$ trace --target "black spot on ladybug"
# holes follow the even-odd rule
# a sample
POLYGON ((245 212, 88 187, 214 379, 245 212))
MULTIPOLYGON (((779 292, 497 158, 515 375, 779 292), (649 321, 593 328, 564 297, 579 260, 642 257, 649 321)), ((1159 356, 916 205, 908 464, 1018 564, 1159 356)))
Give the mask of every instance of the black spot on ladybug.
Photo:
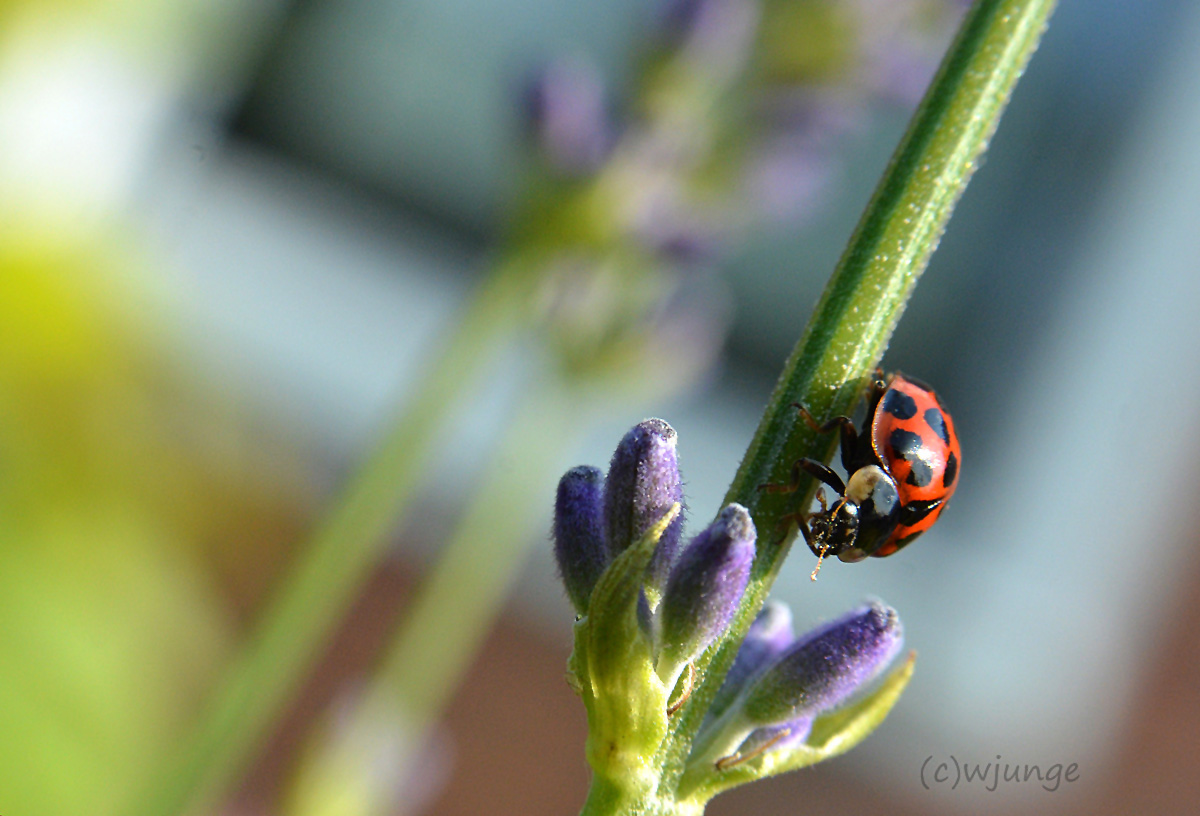
POLYGON ((919 435, 907 430, 897 428, 890 433, 888 442, 896 458, 901 458, 911 461, 917 457, 922 447, 922 441, 919 435))
POLYGON ((916 415, 917 408, 914 398, 896 389, 890 389, 883 399, 882 410, 902 420, 909 419, 916 415))
POLYGON ((947 458, 945 469, 943 473, 943 486, 948 489, 953 485, 956 478, 958 466, 958 460, 952 451, 947 458))
POLYGON ((948 445, 950 442, 948 430, 946 426, 942 412, 938 407, 931 407, 924 412, 924 418, 929 427, 948 445))
POLYGON ((905 481, 909 484, 919 487, 925 487, 931 483, 933 476, 932 467, 921 457, 924 447, 921 437, 917 434, 903 429, 894 429, 889 437, 889 443, 896 457, 905 459, 911 465, 911 471, 905 481))
POLYGON ((917 501, 908 503, 901 509, 899 522, 901 526, 908 527, 914 526, 923 520, 932 512, 940 507, 943 503, 944 499, 932 499, 934 500, 917 501))
POLYGON ((932 469, 923 461, 918 459, 911 461, 912 469, 905 481, 909 484, 918 487, 926 487, 931 483, 933 478, 932 469))

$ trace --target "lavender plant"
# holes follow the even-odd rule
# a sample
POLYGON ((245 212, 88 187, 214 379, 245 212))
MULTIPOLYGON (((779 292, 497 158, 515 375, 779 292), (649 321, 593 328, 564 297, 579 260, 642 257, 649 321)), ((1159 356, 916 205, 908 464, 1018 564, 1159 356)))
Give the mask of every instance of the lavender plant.
MULTIPOLYGON (((722 304, 706 267, 744 216, 751 191, 743 174, 758 146, 740 143, 763 127, 778 131, 767 115, 755 115, 748 127, 740 114, 760 91, 821 85, 850 108, 879 93, 858 77, 800 71, 772 76, 762 68, 765 35, 788 4, 743 0, 703 0, 668 4, 632 103, 618 105, 596 71, 577 59, 555 61, 536 73, 523 96, 528 129, 542 162, 513 225, 505 268, 525 276, 532 319, 555 373, 525 399, 495 461, 520 460, 521 480, 506 466, 487 476, 412 604, 370 687, 338 707, 355 711, 320 727, 314 750, 307 751, 287 799, 287 812, 297 816, 324 812, 326 801, 358 798, 357 813, 389 813, 399 806, 397 785, 373 779, 357 759, 376 732, 391 730, 403 750, 389 749, 390 763, 401 776, 436 722, 457 680, 500 606, 524 543, 535 539, 525 526, 545 450, 528 450, 524 428, 541 423, 541 433, 568 420, 575 428, 621 393, 639 400, 691 381, 711 359, 722 337, 722 304), (437 643, 436 660, 427 653, 437 643)), ((681 517, 659 542, 646 592, 657 605, 680 543, 681 517)), ((858 5, 851 8, 841 40, 847 50, 879 37, 858 5)), ((609 515, 604 520, 610 541, 630 540, 617 527, 645 528, 647 521, 609 515)), ((830 130, 830 121, 792 117, 783 128, 800 135, 830 130)), ((655 436, 652 428, 624 442, 616 457, 632 457, 655 436)), ((946 0, 929 0, 932 20, 951 20, 946 0)), ((685 664, 665 649, 659 672, 682 671, 685 664)), ((832 141, 808 157, 828 164, 832 141)), ((665 637, 673 637, 670 614, 664 614, 665 637)), ((638 490, 633 481, 608 489, 638 490)), ((571 594, 578 598, 582 581, 572 583, 571 594)), ((567 487, 585 491, 585 480, 567 487)))
MULTIPOLYGON (((693 541, 668 571, 663 598, 656 599, 651 563, 672 559, 657 552, 667 530, 678 522, 679 502, 664 511, 662 498, 676 495, 678 475, 674 467, 648 466, 635 471, 655 480, 644 492, 594 492, 619 508, 558 503, 556 549, 565 584, 592 588, 571 594, 580 614, 568 673, 588 712, 587 758, 594 775, 584 815, 700 813, 711 796, 736 785, 814 763, 852 748, 882 721, 912 675, 912 657, 892 670, 869 695, 850 701, 893 661, 903 641, 897 612, 873 602, 793 642, 787 614, 778 605, 759 612, 795 532, 773 537, 788 509, 760 485, 783 481, 791 462, 803 455, 826 457, 830 446, 793 418, 787 406, 799 401, 825 415, 847 413, 871 368, 877 363, 897 320, 996 124, 1019 74, 1037 44, 1053 4, 1034 0, 979 0, 971 10, 834 273, 814 317, 789 360, 716 522, 693 541), (659 520, 632 530, 607 528, 603 539, 568 536, 590 512, 659 520), (754 541, 753 564, 727 553, 754 541), (714 538, 731 542, 723 547, 696 546, 714 538)), ((651 420, 630 432, 633 438, 654 427, 656 439, 675 441, 662 420, 651 420)), ((625 458, 618 456, 606 479, 624 482, 625 458)))
MULTIPOLYGON (((804 766, 823 759, 827 752, 806 743, 816 721, 869 683, 893 660, 902 645, 902 631, 896 611, 874 602, 798 639, 792 635, 790 610, 778 603, 765 608, 747 633, 732 668, 708 710, 671 797, 658 790, 655 756, 667 736, 669 723, 689 702, 696 680, 695 660, 726 632, 744 597, 756 551, 757 531, 746 507, 731 502, 715 521, 680 548, 682 484, 675 451, 676 434, 666 422, 652 418, 634 427, 621 441, 605 478, 596 467, 576 467, 560 480, 555 510, 554 539, 559 571, 579 617, 575 626, 575 648, 568 665, 568 681, 584 701, 589 716, 588 759, 595 773, 594 812, 697 812, 713 794, 735 784, 804 766)), ((825 743, 846 750, 887 713, 911 671, 911 658, 852 717, 826 721, 825 743)))

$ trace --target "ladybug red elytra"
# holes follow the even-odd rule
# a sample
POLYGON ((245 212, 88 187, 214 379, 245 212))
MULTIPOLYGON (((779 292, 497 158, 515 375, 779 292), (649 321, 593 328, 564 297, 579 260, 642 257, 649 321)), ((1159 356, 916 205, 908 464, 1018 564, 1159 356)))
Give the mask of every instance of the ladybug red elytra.
POLYGON ((819 496, 821 510, 806 517, 801 512, 793 517, 811 550, 819 557, 813 580, 826 553, 846 562, 893 555, 934 524, 954 492, 958 478, 962 451, 949 413, 929 386, 897 372, 886 377, 877 372, 868 392, 868 410, 860 431, 849 417, 837 416, 820 426, 803 406, 797 405, 805 421, 819 433, 839 429, 842 463, 850 477, 846 483, 829 467, 813 459, 802 459, 794 465, 792 485, 764 486, 774 492, 790 492, 798 487, 801 469, 836 491, 839 498, 828 508, 823 494, 819 496))

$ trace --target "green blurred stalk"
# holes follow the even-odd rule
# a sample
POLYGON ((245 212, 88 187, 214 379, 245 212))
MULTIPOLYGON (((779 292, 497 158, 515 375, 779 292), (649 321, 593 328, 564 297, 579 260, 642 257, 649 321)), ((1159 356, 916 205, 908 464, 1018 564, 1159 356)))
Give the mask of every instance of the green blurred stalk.
POLYGON ((731 630, 720 646, 696 662, 703 679, 665 741, 661 756, 667 769, 659 793, 674 790, 695 733, 748 628, 765 599, 796 532, 783 533, 782 518, 812 498, 812 488, 790 496, 759 491, 759 485, 788 482, 791 463, 805 455, 827 460, 837 440, 818 436, 798 420, 794 402, 804 403, 818 418, 851 413, 868 374, 878 364, 907 301, 999 121, 1014 86, 1036 48, 1054 5, 1054 0, 978 0, 963 21, 958 34, 908 128, 834 272, 806 330, 788 360, 750 446, 725 498, 749 507, 759 532, 759 548, 749 588, 731 630))
POLYGON ((503 605, 531 543, 545 541, 547 532, 531 523, 544 517, 529 510, 543 501, 563 466, 563 447, 555 441, 571 439, 591 401, 558 377, 548 377, 525 393, 482 482, 467 511, 421 585, 364 697, 356 701, 350 714, 318 730, 298 772, 284 812, 293 816, 380 816, 397 812, 396 790, 418 763, 414 754, 426 749, 429 730, 440 718, 503 605), (371 751, 385 750, 387 773, 380 778, 380 752, 371 757, 371 751))
POLYGON ((412 392, 414 401, 398 417, 296 557, 295 562, 274 593, 272 601, 178 750, 167 754, 161 767, 148 776, 151 785, 125 812, 131 816, 177 816, 210 806, 242 773, 348 609, 366 577, 387 546, 387 535, 411 499, 439 437, 436 431, 447 417, 447 411, 519 321, 532 279, 529 266, 513 263, 503 264, 476 292, 423 380, 412 392))

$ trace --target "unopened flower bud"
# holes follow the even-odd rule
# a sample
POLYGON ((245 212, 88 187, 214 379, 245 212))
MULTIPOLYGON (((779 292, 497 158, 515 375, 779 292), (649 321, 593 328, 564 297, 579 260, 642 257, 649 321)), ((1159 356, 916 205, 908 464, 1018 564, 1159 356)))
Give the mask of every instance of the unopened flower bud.
POLYGON ((670 573, 656 619, 659 676, 669 685, 678 677, 679 671, 721 635, 729 625, 745 591, 755 553, 756 532, 750 515, 742 505, 732 504, 724 509, 716 521, 691 541, 670 573))
POLYGON ((742 689, 748 680, 790 646, 794 640, 792 612, 786 604, 768 600, 751 625, 718 693, 710 706, 710 714, 715 717, 728 706, 742 689))
MULTIPOLYGON (((677 433, 662 419, 647 419, 635 426, 622 439, 613 456, 605 485, 604 500, 605 525, 610 558, 614 558, 642 536, 676 503, 682 503, 683 493, 676 452, 677 433)), ((683 522, 681 513, 667 528, 659 542, 648 571, 648 584, 659 593, 678 551, 683 522)))
POLYGON ((902 628, 897 613, 889 607, 873 602, 804 636, 785 651, 772 665, 761 672, 747 690, 741 702, 742 712, 746 721, 762 726, 780 725, 816 715, 839 704, 875 677, 897 654, 903 642, 902 628))
POLYGON ((578 613, 585 614, 592 591, 608 562, 608 555, 603 538, 603 477, 598 468, 580 465, 568 471, 560 480, 557 491, 553 532, 555 541, 555 554, 559 570, 569 598, 578 613))

